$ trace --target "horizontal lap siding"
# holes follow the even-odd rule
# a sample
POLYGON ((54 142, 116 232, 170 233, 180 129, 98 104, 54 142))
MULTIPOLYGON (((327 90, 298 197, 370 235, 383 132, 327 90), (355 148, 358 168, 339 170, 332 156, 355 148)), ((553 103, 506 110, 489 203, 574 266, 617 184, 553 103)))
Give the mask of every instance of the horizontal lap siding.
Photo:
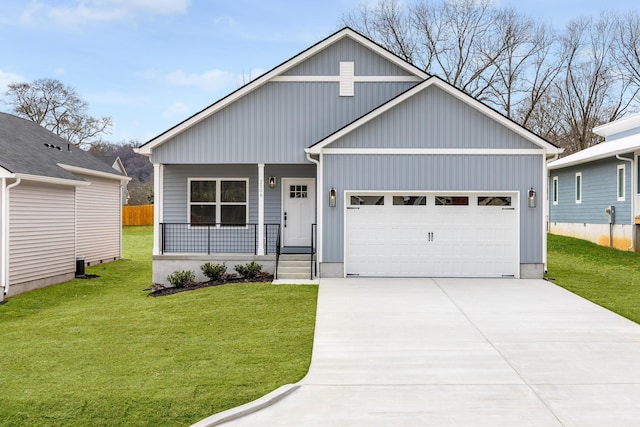
POLYGON ((613 158, 586 164, 550 171, 549 186, 550 222, 601 224, 608 224, 608 216, 603 210, 610 205, 615 206, 615 222, 619 224, 631 224, 631 164, 627 162, 613 158), (625 165, 625 201, 617 201, 617 165, 625 165), (582 173, 582 203, 575 204, 575 175, 578 171, 582 173), (559 190, 558 197, 558 204, 554 205, 552 200, 553 190, 553 179, 556 175, 558 179, 559 190))
POLYGON ((344 222, 344 191, 385 191, 489 191, 520 192, 520 263, 542 263, 543 239, 542 223, 543 207, 543 155, 498 156, 429 155, 324 155, 324 180, 322 194, 327 194, 332 186, 338 191, 338 202, 336 208, 323 207, 323 262, 343 262, 344 222), (538 191, 537 209, 527 208, 527 192, 532 186, 538 191))
POLYGON ((89 186, 78 187, 77 192, 77 256, 84 258, 86 263, 94 263, 104 260, 112 260, 120 257, 121 237, 120 181, 81 175, 84 180, 91 182, 89 186))
POLYGON ((74 272, 75 268, 75 188, 38 185, 24 182, 10 190, 10 284, 16 284, 74 272))

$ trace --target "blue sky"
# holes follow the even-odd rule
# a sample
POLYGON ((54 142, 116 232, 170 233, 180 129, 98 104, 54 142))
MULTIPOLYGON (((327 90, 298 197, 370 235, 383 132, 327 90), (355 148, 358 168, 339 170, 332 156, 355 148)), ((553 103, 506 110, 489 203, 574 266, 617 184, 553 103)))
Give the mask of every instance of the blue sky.
MULTIPOLYGON (((115 122, 112 132, 104 138, 114 142, 133 140, 144 142, 171 127, 242 85, 249 77, 254 78, 336 31, 344 14, 357 9, 364 0, 270 1, 226 0, 0 0, 0 93, 4 93, 9 82, 30 81, 40 78, 55 78, 75 88, 91 106, 90 115, 111 116, 115 122)), ((607 2, 592 0, 495 0, 562 28, 570 18, 582 15, 597 15, 601 10, 627 11, 636 8, 636 0, 614 0, 607 2)))

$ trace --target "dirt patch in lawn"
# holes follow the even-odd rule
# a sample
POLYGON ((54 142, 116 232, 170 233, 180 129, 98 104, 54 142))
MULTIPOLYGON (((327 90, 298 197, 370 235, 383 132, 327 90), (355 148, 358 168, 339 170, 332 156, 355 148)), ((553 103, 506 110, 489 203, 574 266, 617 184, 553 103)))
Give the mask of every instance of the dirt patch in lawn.
POLYGON ((152 290, 147 296, 156 297, 168 295, 214 286, 242 283, 257 283, 272 282, 274 277, 272 274, 266 273, 259 273, 256 277, 250 279, 233 275, 226 275, 217 281, 195 282, 183 287, 169 287, 159 284, 153 284, 152 287, 144 290, 152 290))

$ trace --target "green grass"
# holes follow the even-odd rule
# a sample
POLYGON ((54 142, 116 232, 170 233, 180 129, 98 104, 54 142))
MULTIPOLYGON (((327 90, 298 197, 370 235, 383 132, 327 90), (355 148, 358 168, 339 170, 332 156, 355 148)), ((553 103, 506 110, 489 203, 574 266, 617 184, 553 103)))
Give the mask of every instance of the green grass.
POLYGON ((207 288, 158 298, 147 297, 151 279, 151 249, 152 231, 150 227, 124 227, 124 260, 87 269, 87 273, 101 276, 91 280, 76 280, 10 298, 0 309, 0 425, 95 426, 133 425, 138 426, 170 426, 189 425, 212 414, 253 400, 284 384, 296 382, 305 375, 310 364, 317 293, 317 286, 276 286, 268 284, 241 284, 207 288))
POLYGON ((622 251, 601 246, 583 240, 562 236, 548 235, 548 277, 555 279, 554 283, 593 302, 640 324, 640 253, 622 251))

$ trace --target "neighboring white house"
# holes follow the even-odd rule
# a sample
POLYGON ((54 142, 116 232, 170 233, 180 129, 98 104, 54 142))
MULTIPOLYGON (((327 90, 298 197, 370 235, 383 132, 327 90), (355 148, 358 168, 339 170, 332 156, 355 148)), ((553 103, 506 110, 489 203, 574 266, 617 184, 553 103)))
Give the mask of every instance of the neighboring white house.
POLYGON ((88 265, 116 260, 121 257, 121 189, 130 179, 108 165, 33 122, 0 112, 0 274, 1 298, 72 279, 76 270, 77 260, 82 259, 88 265))
POLYGON ((600 245, 609 246, 624 250, 638 250, 638 224, 640 220, 639 170, 640 166, 640 113, 593 128, 593 132, 606 138, 604 142, 550 163, 549 164, 550 207, 549 218, 549 231, 554 234, 566 235, 591 241, 600 245))
POLYGON ((155 228, 153 282, 164 283, 172 270, 189 268, 199 273, 199 265, 207 261, 227 262, 229 266, 254 259, 279 276, 301 272, 294 278, 358 276, 542 277, 546 261, 546 232, 545 215, 547 160, 562 150, 435 76, 431 76, 349 28, 344 28, 256 79, 144 144, 136 151, 149 157, 154 166, 155 228))

